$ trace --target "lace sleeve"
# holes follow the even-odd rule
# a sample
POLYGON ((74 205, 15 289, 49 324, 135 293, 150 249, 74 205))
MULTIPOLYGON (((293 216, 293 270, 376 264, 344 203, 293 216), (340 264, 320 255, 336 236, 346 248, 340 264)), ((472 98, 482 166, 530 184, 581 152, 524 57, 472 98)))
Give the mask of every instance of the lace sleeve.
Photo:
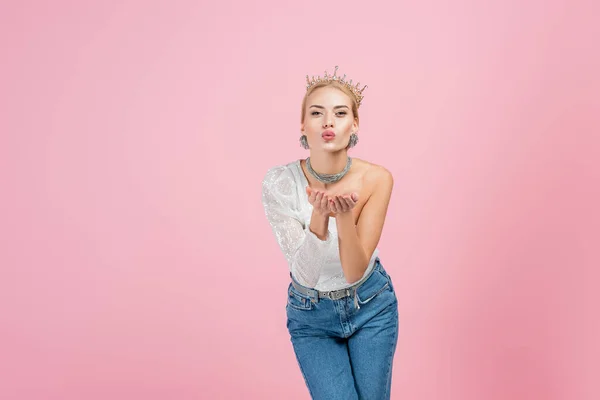
POLYGON ((328 230, 326 240, 319 239, 297 215, 295 204, 296 192, 294 177, 286 166, 278 166, 270 169, 266 174, 262 184, 262 201, 267 219, 279 245, 286 258, 293 276, 300 284, 312 288, 317 284, 323 266, 333 241, 333 235, 328 230))

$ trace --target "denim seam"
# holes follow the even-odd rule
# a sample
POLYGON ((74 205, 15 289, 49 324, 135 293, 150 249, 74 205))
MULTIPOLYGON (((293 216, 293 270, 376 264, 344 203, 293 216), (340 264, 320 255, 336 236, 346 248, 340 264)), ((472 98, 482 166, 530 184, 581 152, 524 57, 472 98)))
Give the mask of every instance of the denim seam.
POLYGON ((342 314, 339 309, 339 307, 341 303, 341 301, 345 301, 345 299, 341 299, 339 300, 332 300, 333 306, 335 312, 338 316, 338 318, 342 335, 342 337, 345 337, 344 332, 344 323, 342 319, 342 314))
POLYGON ((289 295, 288 293, 287 305, 292 308, 297 310, 304 311, 308 311, 312 309, 312 304, 309 299, 302 298, 298 296, 290 291, 289 295), (300 301, 304 302, 305 306, 303 307, 297 306, 290 302, 290 297, 293 297, 300 301))
POLYGON ((314 396, 311 388, 308 381, 301 363, 297 355, 296 354, 296 359, 299 367, 301 371, 303 378, 310 394, 311 398, 314 398, 314 396))
MULTIPOLYGON (((385 393, 385 398, 390 398, 391 394, 391 378, 393 358, 397 345, 399 325, 398 316, 398 311, 396 307, 395 314, 397 315, 395 316, 394 339, 394 345, 390 348, 390 352, 388 356, 388 364, 387 379, 386 377, 387 383, 385 393)), ((396 306, 397 307, 397 302, 395 302, 396 306)))
POLYGON ((311 306, 305 307, 300 307, 293 304, 288 301, 287 304, 290 307, 297 310, 302 311, 309 311, 311 310, 311 306))

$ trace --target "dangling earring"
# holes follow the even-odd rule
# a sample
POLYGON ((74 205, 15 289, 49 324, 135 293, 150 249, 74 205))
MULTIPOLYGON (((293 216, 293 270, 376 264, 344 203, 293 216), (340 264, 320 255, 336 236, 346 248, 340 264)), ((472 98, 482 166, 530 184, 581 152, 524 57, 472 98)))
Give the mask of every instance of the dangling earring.
POLYGON ((300 145, 305 149, 309 149, 309 146, 307 140, 307 136, 303 134, 300 138, 300 145))
POLYGON ((356 133, 352 133, 350 137, 349 142, 347 148, 348 149, 354 147, 358 142, 358 137, 356 133))

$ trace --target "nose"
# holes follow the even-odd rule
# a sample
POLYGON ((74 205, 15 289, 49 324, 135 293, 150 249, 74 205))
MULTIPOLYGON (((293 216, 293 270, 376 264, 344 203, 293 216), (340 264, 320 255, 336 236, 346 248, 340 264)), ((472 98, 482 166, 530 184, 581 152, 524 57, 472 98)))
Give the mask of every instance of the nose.
POLYGON ((326 129, 329 126, 333 127, 333 122, 328 119, 330 118, 326 119, 325 126, 326 129))

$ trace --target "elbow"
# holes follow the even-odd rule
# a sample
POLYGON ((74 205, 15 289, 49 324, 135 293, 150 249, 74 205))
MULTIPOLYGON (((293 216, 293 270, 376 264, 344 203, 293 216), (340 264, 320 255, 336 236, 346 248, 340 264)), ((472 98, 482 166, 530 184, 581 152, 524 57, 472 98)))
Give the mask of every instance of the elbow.
POLYGON ((364 273, 364 270, 363 273, 359 275, 360 274, 353 274, 345 275, 345 279, 348 284, 354 284, 358 282, 363 277, 364 273))
POLYGON ((357 272, 350 274, 344 274, 346 282, 351 285, 356 283, 362 279, 366 270, 367 270, 368 266, 368 264, 363 268, 360 270, 363 272, 357 273, 357 272))
POLYGON ((346 282, 351 285, 357 283, 360 279, 362 276, 360 277, 346 277, 346 282))

